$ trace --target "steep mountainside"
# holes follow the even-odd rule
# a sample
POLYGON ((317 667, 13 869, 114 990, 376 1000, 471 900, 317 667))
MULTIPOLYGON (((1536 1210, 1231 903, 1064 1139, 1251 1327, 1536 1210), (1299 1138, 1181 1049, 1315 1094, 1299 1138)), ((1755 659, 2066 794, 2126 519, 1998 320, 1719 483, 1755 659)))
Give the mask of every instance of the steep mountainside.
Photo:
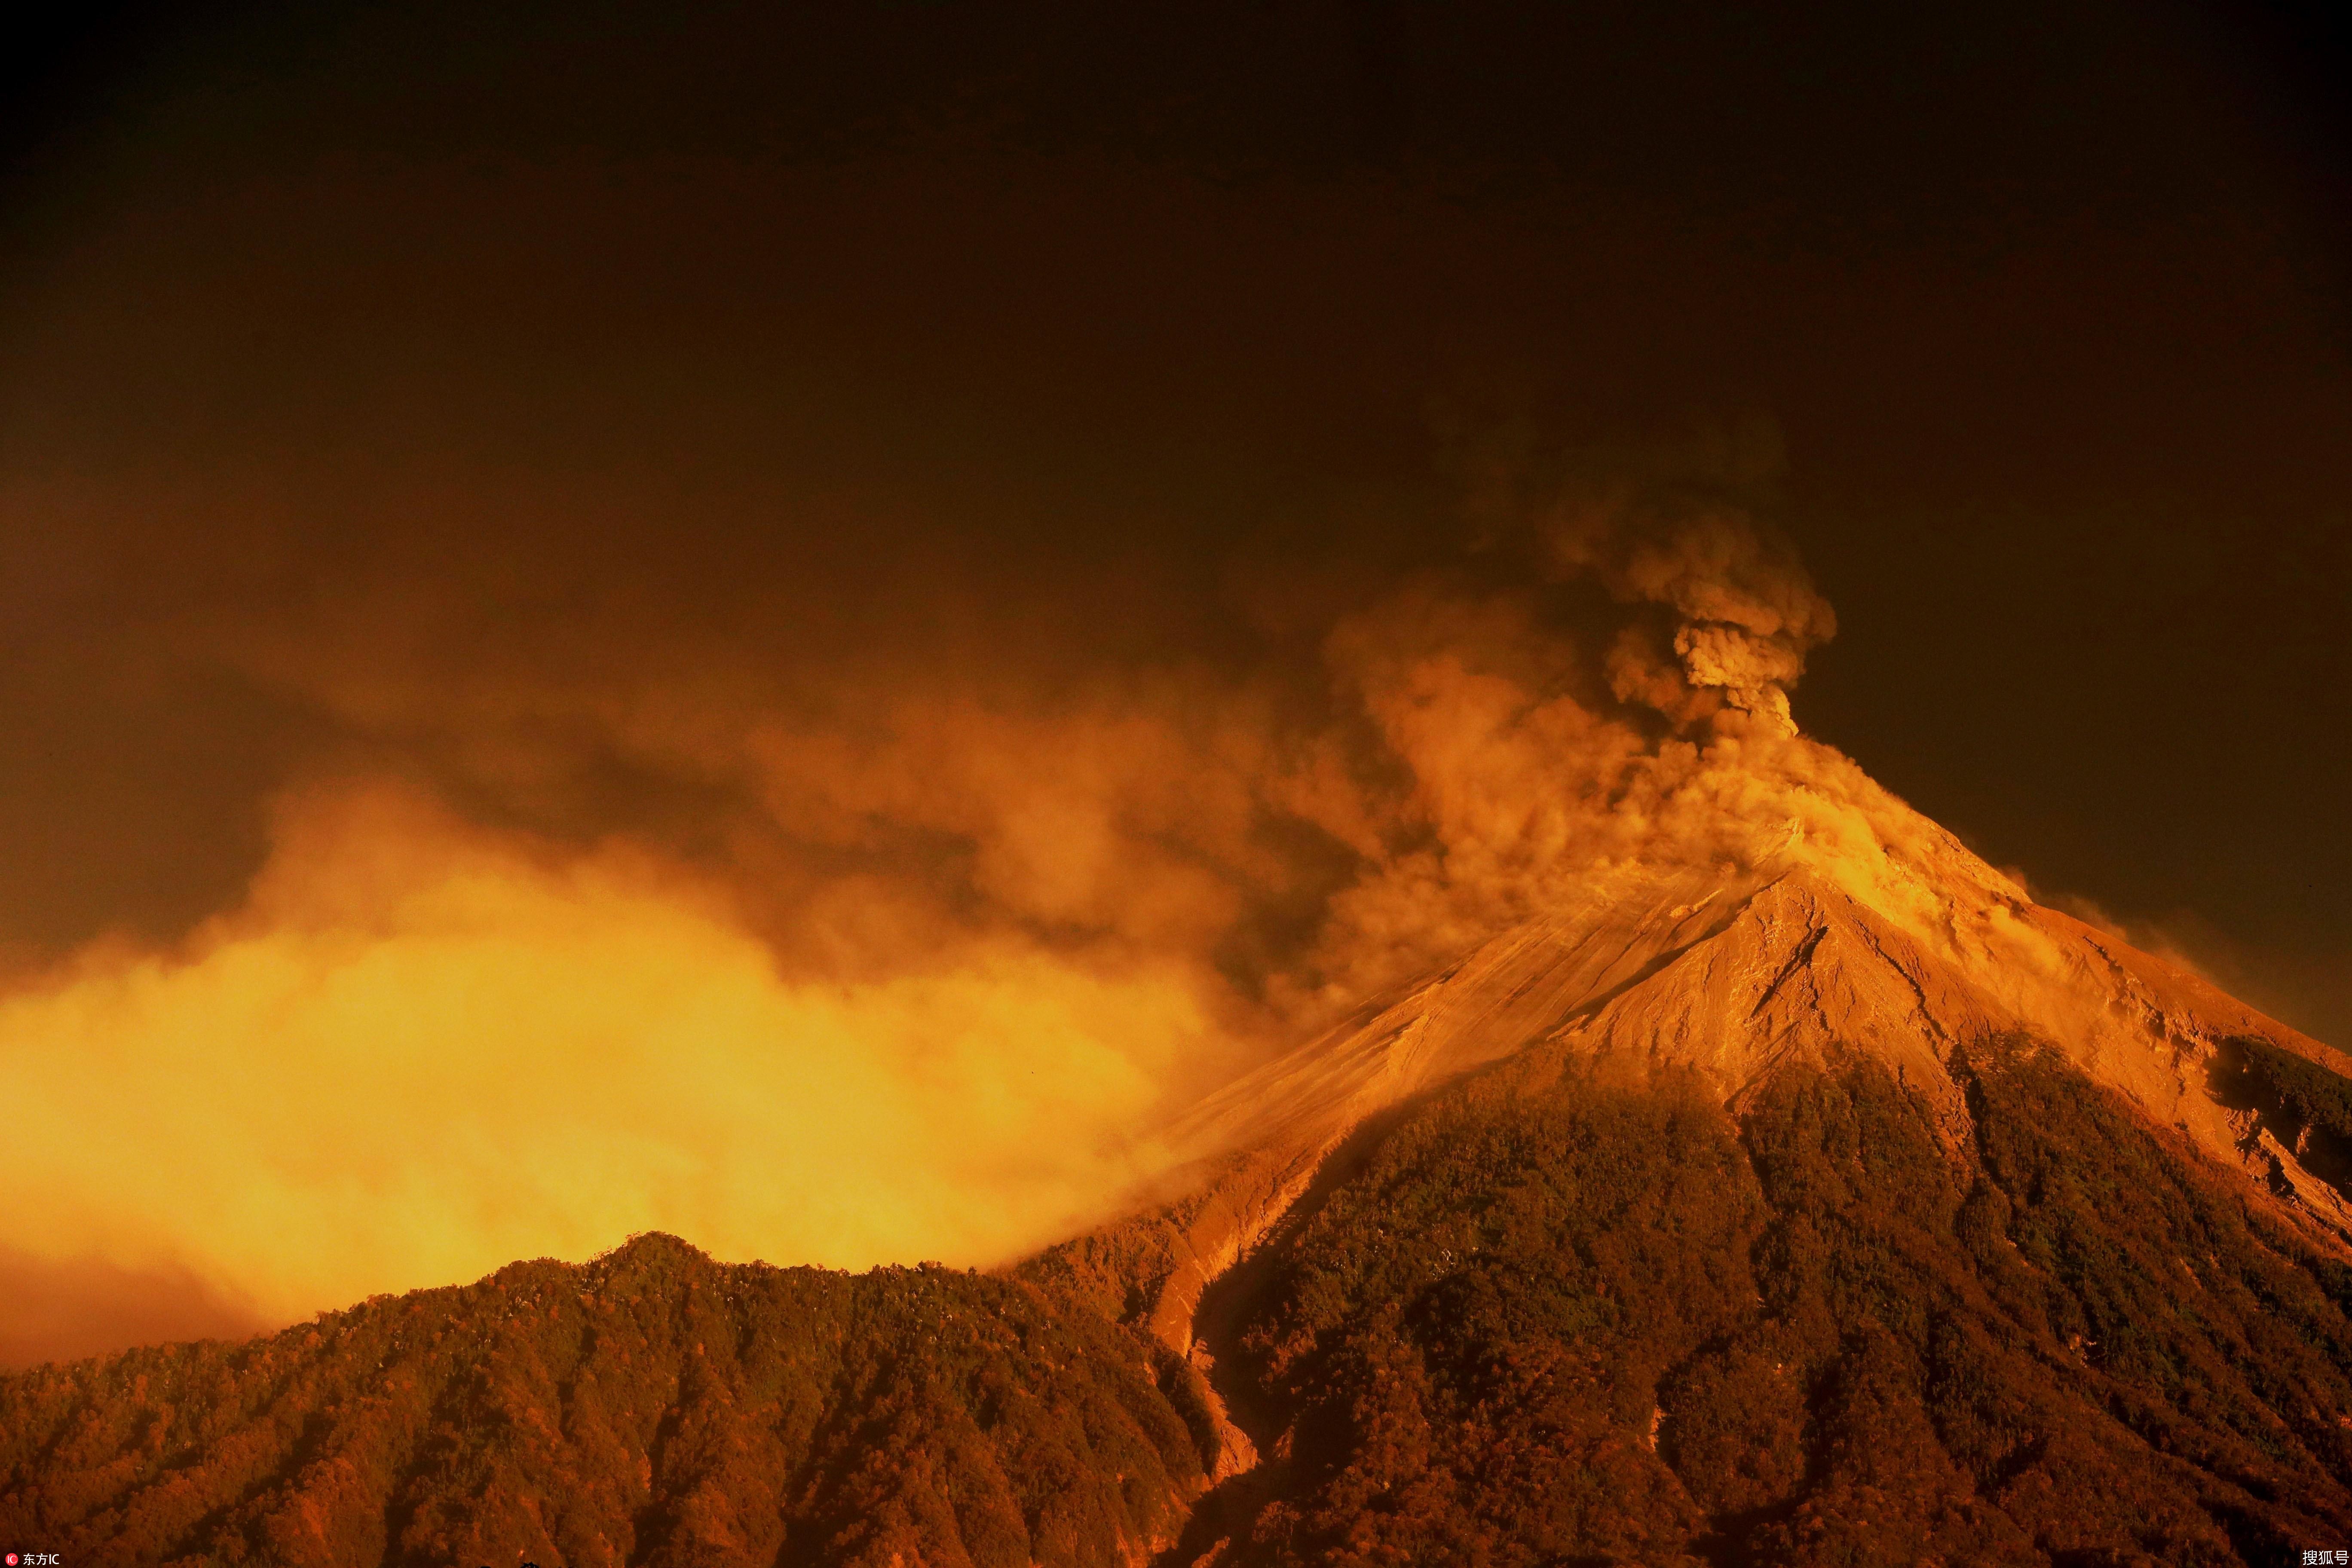
POLYGON ((168 1346, 0 1378, 0 1539, 73 1563, 1096 1564, 2264 1564, 2352 1539, 2352 1082, 2345 1059, 2107 935, 2041 908, 1937 832, 1870 858, 1793 857, 1764 872, 1605 870, 1570 900, 1214 1097, 1173 1133, 1192 1158, 1129 1216, 992 1277, 932 1268, 842 1274, 722 1266, 661 1237, 582 1267, 520 1263, 473 1287, 381 1300, 246 1345, 168 1346))
POLYGON ((1223 1482, 1197 1514, 1181 1559, 1224 1563, 2268 1563, 2352 1529, 2352 1266, 2263 1203, 2241 1173, 2213 1163, 2046 1048, 1994 1039, 1955 1053, 1966 1121, 1957 1147, 1947 1109, 1868 1057, 1774 1072, 1735 1117, 1695 1072, 1622 1076, 1552 1043, 1415 1106, 1343 1152, 1347 1173, 1311 1192, 1251 1259, 1211 1286, 1199 1316, 1234 1413, 1263 1458, 1223 1482))
POLYGON ((1594 920, 1537 922, 1233 1088, 1194 1120, 1203 1152, 1173 1200, 1044 1255, 1027 1268, 1183 1352, 1218 1394, 1217 1488, 1195 1515, 1179 1560, 1224 1562, 2262 1562, 2352 1532, 2352 1251, 2344 1184, 2352 1108, 2345 1058, 2103 933, 2032 904, 1945 839, 1947 856, 1926 921, 1806 866, 1704 903, 1652 883, 1594 920))

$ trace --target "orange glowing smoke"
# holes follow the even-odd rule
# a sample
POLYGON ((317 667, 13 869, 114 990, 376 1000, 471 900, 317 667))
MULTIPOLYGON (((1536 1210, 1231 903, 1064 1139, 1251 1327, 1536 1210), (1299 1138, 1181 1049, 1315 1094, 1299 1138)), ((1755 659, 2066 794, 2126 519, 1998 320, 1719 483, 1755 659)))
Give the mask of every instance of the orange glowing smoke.
POLYGON ((1738 512, 1566 491, 1514 536, 1517 581, 1441 568, 1379 587, 1327 620, 1301 673, 1179 656, 1105 665, 863 657, 803 668, 711 635, 630 627, 615 658, 552 634, 501 643, 420 574, 391 574, 398 592, 323 605, 317 619, 186 633, 331 717, 356 749, 279 796, 270 853, 240 904, 162 949, 99 942, 0 996, 0 1095, 16 1121, 15 1198, 0 1226, 18 1270, 107 1270, 178 1284, 184 1329, 295 1317, 378 1291, 466 1279, 525 1255, 585 1256, 656 1226, 730 1257, 835 1265, 1003 1258, 1095 1218, 1163 1160, 1152 1131, 1171 1109, 1368 994, 1416 976, 1612 861, 1754 867, 1801 839, 1877 877, 1882 799, 1843 759, 1789 734, 1783 689, 1832 622, 1793 561, 1738 512), (583 830, 575 784, 602 767, 691 811, 617 810, 583 830), (1567 622, 1546 599, 1568 587, 1590 601, 1567 622))
POLYGON ((1090 973, 1035 953, 969 953, 955 970, 845 984, 792 983, 717 904, 620 853, 543 867, 409 801, 367 794, 289 805, 280 847, 247 907, 212 923, 177 954, 93 956, 0 1005, 5 1097, 20 1124, 9 1243, 43 1258, 90 1252, 127 1268, 193 1265, 279 1320, 393 1287, 469 1278, 518 1256, 588 1254, 647 1227, 682 1232, 723 1254, 858 1267, 897 1258, 992 1258, 1075 1220, 1132 1176, 1142 1155, 1128 1136, 1171 1058, 1203 1028, 1182 976, 1139 964, 1126 973, 1090 973))

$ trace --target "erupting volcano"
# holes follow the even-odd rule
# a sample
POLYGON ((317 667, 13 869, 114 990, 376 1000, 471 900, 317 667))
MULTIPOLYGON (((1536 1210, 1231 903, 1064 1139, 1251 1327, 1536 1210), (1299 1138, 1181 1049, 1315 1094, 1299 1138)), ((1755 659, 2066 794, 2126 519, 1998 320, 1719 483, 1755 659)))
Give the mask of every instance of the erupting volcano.
POLYGON ((1684 749, 1679 831, 1618 835, 1677 855, 1582 856, 1528 917, 1208 1096, 1163 1134, 1170 1159, 1120 1220, 990 1273, 887 1268, 860 1276, 715 1263, 677 1240, 648 1236, 588 1265, 517 1264, 474 1286, 378 1300, 256 1342, 146 1349, 8 1378, 0 1535, 62 1542, 70 1562, 840 1563, 2273 1563, 2294 1543, 2352 1529, 2352 1062, 2109 933, 2048 909, 1759 701, 1718 709, 1714 740, 1684 749))
POLYGON ((698 0, 150 0, 49 9, 0 56, 0 1558, 88 1568, 2276 1568, 2352 1550, 2352 270, 2333 11, 2296 2, 1577 5, 1350 0, 750 5, 698 0))

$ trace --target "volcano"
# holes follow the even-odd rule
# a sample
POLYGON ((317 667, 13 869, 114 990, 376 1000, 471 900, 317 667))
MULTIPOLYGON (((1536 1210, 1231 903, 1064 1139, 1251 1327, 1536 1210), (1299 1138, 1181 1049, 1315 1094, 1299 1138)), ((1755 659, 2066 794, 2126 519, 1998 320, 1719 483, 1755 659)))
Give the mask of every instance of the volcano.
POLYGON ((675 1238, 646 1236, 591 1264, 519 1263, 473 1286, 379 1299, 259 1340, 145 1348, 0 1378, 0 1539, 76 1563, 974 1564, 2276 1563, 2352 1538, 2352 1061, 2104 931, 2042 906, 1934 825, 1877 793, 1867 836, 1822 836, 1795 815, 1755 854, 1596 862, 1545 909, 1219 1091, 1167 1131, 1172 1161, 1121 1219, 995 1271, 886 1268, 861 1275, 717 1264, 675 1238))

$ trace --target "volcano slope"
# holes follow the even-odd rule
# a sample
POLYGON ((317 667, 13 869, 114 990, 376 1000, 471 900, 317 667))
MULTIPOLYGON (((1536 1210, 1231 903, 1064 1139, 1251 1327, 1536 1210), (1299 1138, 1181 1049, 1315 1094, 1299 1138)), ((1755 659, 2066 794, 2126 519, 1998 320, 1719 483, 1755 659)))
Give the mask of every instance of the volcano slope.
POLYGON ((1026 1270, 1182 1350, 1220 1397, 1214 1479, 1171 1561, 1223 1563, 2264 1563, 2352 1532, 2352 1268, 2340 1164, 2352 1122, 2346 1059, 2096 931, 2028 903, 1979 868, 1922 935, 1805 869, 1697 908, 1654 882, 1598 925, 1584 917, 1520 930, 1203 1108, 1212 1147, 1244 1124, 1244 1152, 1207 1156, 1176 1202, 1045 1254, 1026 1270))
POLYGON ((1133 1215, 993 1276, 930 1268, 861 1275, 718 1265, 669 1237, 646 1237, 591 1265, 518 1264, 472 1287, 381 1299, 250 1343, 164 1346, 0 1378, 0 1539, 77 1563, 2267 1563, 2352 1537, 2352 1265, 2342 1184, 2352 1141, 2352 1064, 2153 959, 2032 903, 1951 845, 1948 864, 1843 879, 1811 868, 1597 878, 1573 900, 1236 1084, 1179 1129, 1194 1157, 1133 1215))
POLYGON ((1991 1040, 1955 1055, 1969 1123, 1957 1147, 1937 1104, 1869 1058, 1778 1070, 1734 1116, 1695 1073, 1624 1079, 1552 1044, 1427 1100, 1344 1152, 1346 1177, 1311 1190, 1272 1237, 1210 1289, 1199 1317, 1258 1462, 1226 1479, 1198 1512, 1187 1547, 1248 1563, 2265 1563, 2352 1529, 2352 1269, 2266 1208, 2242 1174, 2212 1167, 2043 1047, 1991 1040))

